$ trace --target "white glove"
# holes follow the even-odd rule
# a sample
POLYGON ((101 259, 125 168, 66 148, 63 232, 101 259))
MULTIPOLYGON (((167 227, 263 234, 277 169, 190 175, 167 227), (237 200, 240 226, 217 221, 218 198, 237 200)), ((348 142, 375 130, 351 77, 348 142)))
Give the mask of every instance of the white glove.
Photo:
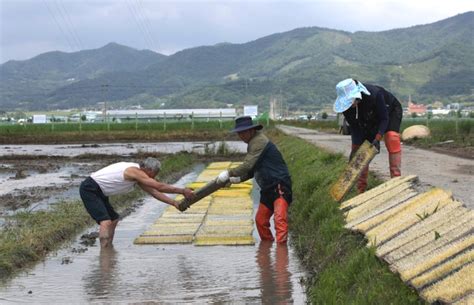
POLYGON ((217 182, 223 184, 221 183, 225 183, 228 182, 229 178, 229 173, 226 169, 225 171, 223 171, 219 174, 217 178, 217 182))
POLYGON ((237 176, 235 177, 230 177, 229 179, 230 183, 235 184, 239 183, 241 182, 241 178, 237 176))

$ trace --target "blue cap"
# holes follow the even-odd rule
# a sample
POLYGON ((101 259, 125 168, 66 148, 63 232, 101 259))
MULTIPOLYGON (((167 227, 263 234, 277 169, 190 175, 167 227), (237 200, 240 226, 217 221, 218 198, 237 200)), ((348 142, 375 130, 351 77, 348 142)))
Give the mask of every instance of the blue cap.
POLYGON ((370 95, 370 93, 364 85, 360 82, 356 83, 353 79, 349 78, 344 80, 340 82, 336 85, 337 98, 334 104, 333 110, 337 113, 341 113, 345 111, 350 108, 355 98, 362 98, 361 93, 362 92, 367 95, 370 95))

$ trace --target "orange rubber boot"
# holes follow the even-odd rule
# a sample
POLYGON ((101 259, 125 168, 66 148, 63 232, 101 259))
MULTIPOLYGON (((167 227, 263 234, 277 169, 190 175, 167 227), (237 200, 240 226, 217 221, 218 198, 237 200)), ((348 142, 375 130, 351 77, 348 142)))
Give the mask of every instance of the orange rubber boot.
POLYGON ((397 177, 401 175, 401 149, 400 134, 394 131, 388 131, 385 135, 385 144, 389 153, 389 164, 390 174, 392 178, 397 177))
POLYGON ((270 229, 270 219, 272 215, 273 214, 271 210, 266 207, 263 203, 260 203, 259 206, 256 216, 256 222, 257 230, 262 241, 269 240, 269 241, 273 241, 274 239, 270 229))
POLYGON ((389 153, 389 166, 391 178, 401 176, 401 152, 397 152, 399 153, 389 153))
POLYGON ((284 243, 287 241, 288 233, 288 223, 287 219, 288 209, 288 204, 286 200, 282 196, 274 201, 274 217, 276 236, 276 241, 279 243, 284 243))

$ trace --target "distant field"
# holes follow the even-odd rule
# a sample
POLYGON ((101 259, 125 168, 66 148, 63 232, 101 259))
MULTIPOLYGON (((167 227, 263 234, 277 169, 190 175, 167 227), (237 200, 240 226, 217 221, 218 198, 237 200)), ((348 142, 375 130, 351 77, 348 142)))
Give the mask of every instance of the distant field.
POLYGON ((193 122, 189 121, 184 122, 167 120, 168 121, 163 121, 143 122, 139 121, 125 122, 118 123, 114 122, 104 123, 105 122, 95 123, 73 122, 61 123, 33 124, 29 123, 22 125, 18 124, 12 125, 0 125, 0 134, 17 134, 40 133, 63 132, 75 132, 116 131, 143 131, 162 132, 180 130, 205 130, 230 129, 233 125, 233 121, 220 121, 216 120, 212 121, 197 121, 193 122))
MULTIPOLYGON (((234 126, 233 120, 190 121, 168 120, 166 121, 154 121, 150 122, 136 121, 118 123, 114 122, 106 123, 60 123, 13 125, 0 125, 0 143, 6 144, 25 143, 73 142, 88 141, 116 141, 127 140, 145 141, 196 140, 206 140, 236 137, 228 133, 234 126)), ((427 139, 419 139, 409 142, 419 146, 428 147, 449 141, 449 145, 455 147, 474 147, 474 119, 457 119, 453 118, 445 119, 421 119, 403 118, 401 131, 410 126, 421 124, 429 127, 431 131, 431 137, 427 139)), ((336 120, 313 120, 309 121, 298 121, 268 122, 269 127, 275 124, 284 124, 301 127, 322 130, 328 132, 338 133, 339 127, 336 120)), ((267 121, 260 123, 267 127, 267 121)))
POLYGON ((236 136, 228 133, 234 126, 234 120, 187 121, 169 120, 165 121, 146 122, 126 122, 118 123, 114 122, 106 123, 82 123, 78 122, 60 123, 34 124, 28 123, 24 125, 14 124, 6 124, 0 125, 0 144, 51 143, 57 143, 78 142, 87 141, 91 142, 112 141, 164 141, 203 140, 217 140, 236 136))

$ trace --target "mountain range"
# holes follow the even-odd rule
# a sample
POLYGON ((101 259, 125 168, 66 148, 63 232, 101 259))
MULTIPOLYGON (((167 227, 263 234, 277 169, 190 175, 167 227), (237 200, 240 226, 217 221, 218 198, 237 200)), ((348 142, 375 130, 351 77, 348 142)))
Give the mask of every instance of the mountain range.
POLYGON ((267 36, 250 42, 240 44, 224 43, 187 49, 168 56, 145 50, 138 50, 112 42, 98 49, 67 53, 57 51, 45 53, 25 61, 8 61, 0 66, 0 110, 42 110, 68 108, 97 107, 98 103, 106 101, 112 107, 125 107, 139 104, 148 108, 193 108, 222 107, 255 104, 267 109, 271 98, 282 101, 288 109, 318 109, 333 102, 335 95, 335 86, 338 81, 350 77, 366 82, 378 84, 393 92, 399 99, 405 101, 410 97, 415 101, 428 102, 439 100, 444 102, 461 101, 473 102, 474 76, 474 12, 467 12, 453 17, 429 24, 378 32, 348 32, 316 27, 300 28, 267 36))

